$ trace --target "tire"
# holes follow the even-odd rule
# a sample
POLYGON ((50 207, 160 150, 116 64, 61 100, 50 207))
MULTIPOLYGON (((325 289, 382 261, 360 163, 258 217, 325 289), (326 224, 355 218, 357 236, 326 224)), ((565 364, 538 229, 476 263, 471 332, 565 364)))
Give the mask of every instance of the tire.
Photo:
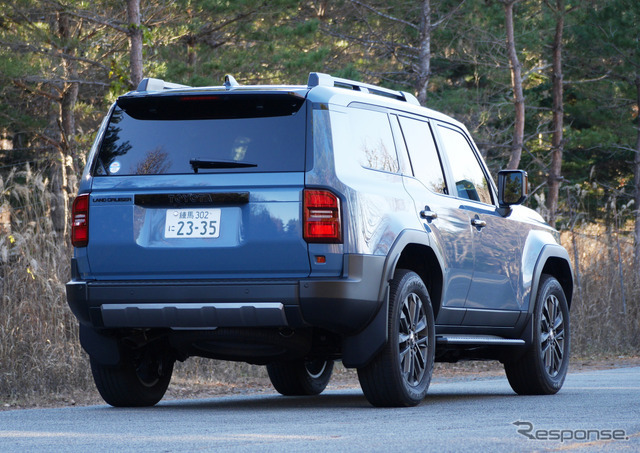
POLYGON ((548 395, 557 393, 563 385, 568 370, 570 347, 570 329, 568 304, 562 286, 555 278, 544 273, 541 278, 533 314, 533 343, 522 357, 517 360, 505 362, 505 371, 509 382, 513 390, 520 395, 548 395))
POLYGON ((275 389, 281 394, 287 396, 306 396, 317 395, 324 391, 330 380, 333 371, 334 361, 318 359, 319 360, 305 361, 301 360, 286 362, 275 362, 267 365, 267 369, 270 380, 275 389))
POLYGON ((90 358, 92 374, 97 388, 104 401, 115 407, 140 407, 153 406, 162 399, 169 385, 173 369, 174 361, 163 358, 157 354, 143 353, 135 357, 129 357, 117 366, 106 366, 90 358))
POLYGON ((394 278, 391 283, 388 324, 389 339, 386 345, 368 365, 358 369, 358 376, 364 395, 372 405, 380 407, 406 407, 418 405, 426 395, 431 380, 435 351, 435 331, 433 310, 428 292, 421 278, 414 272, 400 269, 396 271, 394 278))

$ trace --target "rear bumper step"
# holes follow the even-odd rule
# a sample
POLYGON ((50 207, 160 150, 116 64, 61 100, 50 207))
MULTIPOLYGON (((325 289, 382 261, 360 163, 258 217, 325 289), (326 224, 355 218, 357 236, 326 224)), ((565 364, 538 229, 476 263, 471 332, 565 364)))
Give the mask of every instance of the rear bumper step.
POLYGON ((175 328, 205 328, 213 326, 242 327, 286 327, 287 323, 283 304, 278 302, 262 302, 258 303, 196 303, 162 304, 110 304, 101 306, 101 313, 104 327, 140 327, 147 328, 171 326, 175 328))

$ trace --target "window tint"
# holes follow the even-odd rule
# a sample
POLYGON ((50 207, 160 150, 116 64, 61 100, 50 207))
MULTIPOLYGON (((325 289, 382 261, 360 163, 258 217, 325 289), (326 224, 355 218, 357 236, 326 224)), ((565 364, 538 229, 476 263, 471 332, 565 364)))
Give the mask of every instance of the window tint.
POLYGON ((106 176, 230 172, 248 172, 303 171, 305 159, 305 110, 298 99, 253 97, 245 96, 226 96, 174 96, 161 98, 119 101, 108 124, 94 169, 94 174, 106 176))
POLYGON ((464 198, 489 204, 492 204, 491 194, 487 180, 480 164, 473 150, 463 134, 455 130, 445 127, 439 125, 439 133, 446 151, 456 186, 457 193, 460 198, 464 198))
POLYGON ((396 152, 390 125, 388 117, 386 113, 362 109, 352 108, 349 111, 349 119, 355 150, 357 153, 358 161, 363 167, 378 170, 395 173, 399 173, 399 165, 396 152))
POLYGON ((414 174, 429 189, 434 192, 444 194, 448 193, 439 155, 435 144, 429 123, 405 117, 399 118, 403 134, 410 156, 414 174))

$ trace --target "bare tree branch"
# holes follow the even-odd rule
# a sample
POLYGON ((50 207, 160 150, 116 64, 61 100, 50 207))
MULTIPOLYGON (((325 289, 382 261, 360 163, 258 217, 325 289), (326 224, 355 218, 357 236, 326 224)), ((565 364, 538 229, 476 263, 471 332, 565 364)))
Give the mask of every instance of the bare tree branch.
POLYGON ((34 88, 19 80, 15 79, 12 82, 15 86, 24 90, 31 93, 36 94, 55 101, 58 102, 61 100, 61 93, 59 96, 55 96, 51 93, 34 88))
POLYGON ((71 55, 67 53, 54 52, 53 50, 35 46, 27 43, 20 43, 0 40, 0 45, 3 45, 17 52, 31 52, 52 57, 59 58, 86 63, 90 65, 95 66, 108 72, 110 68, 94 60, 82 57, 71 55))
POLYGON ((395 22, 397 22, 410 27, 414 29, 419 31, 419 27, 412 23, 395 17, 382 12, 372 7, 357 0, 350 0, 351 2, 368 10, 379 16, 395 22))
POLYGON ((453 17, 462 7, 466 0, 461 0, 459 4, 446 14, 431 24, 432 29, 439 27, 441 24, 447 21, 453 17))

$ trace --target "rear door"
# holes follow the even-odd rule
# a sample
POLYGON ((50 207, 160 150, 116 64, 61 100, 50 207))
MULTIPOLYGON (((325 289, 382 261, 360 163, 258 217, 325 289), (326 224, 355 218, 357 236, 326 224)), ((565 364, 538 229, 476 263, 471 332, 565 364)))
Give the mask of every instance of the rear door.
POLYGON ((115 108, 92 169, 93 181, 90 199, 88 259, 91 276, 99 280, 241 278, 283 278, 302 277, 310 274, 307 246, 302 237, 301 207, 304 184, 306 117, 303 98, 290 94, 252 95, 247 94, 209 94, 149 96, 142 98, 121 98, 115 108))
POLYGON ((449 196, 450 191, 429 122, 425 119, 403 116, 397 116, 409 155, 413 177, 404 177, 404 184, 414 201, 418 217, 420 217, 424 228, 433 240, 433 245, 443 262, 443 287, 442 302, 435 322, 440 325, 459 325, 465 314, 465 302, 473 276, 474 262, 473 236, 468 213, 464 210, 459 209, 459 204, 454 197, 449 196))

